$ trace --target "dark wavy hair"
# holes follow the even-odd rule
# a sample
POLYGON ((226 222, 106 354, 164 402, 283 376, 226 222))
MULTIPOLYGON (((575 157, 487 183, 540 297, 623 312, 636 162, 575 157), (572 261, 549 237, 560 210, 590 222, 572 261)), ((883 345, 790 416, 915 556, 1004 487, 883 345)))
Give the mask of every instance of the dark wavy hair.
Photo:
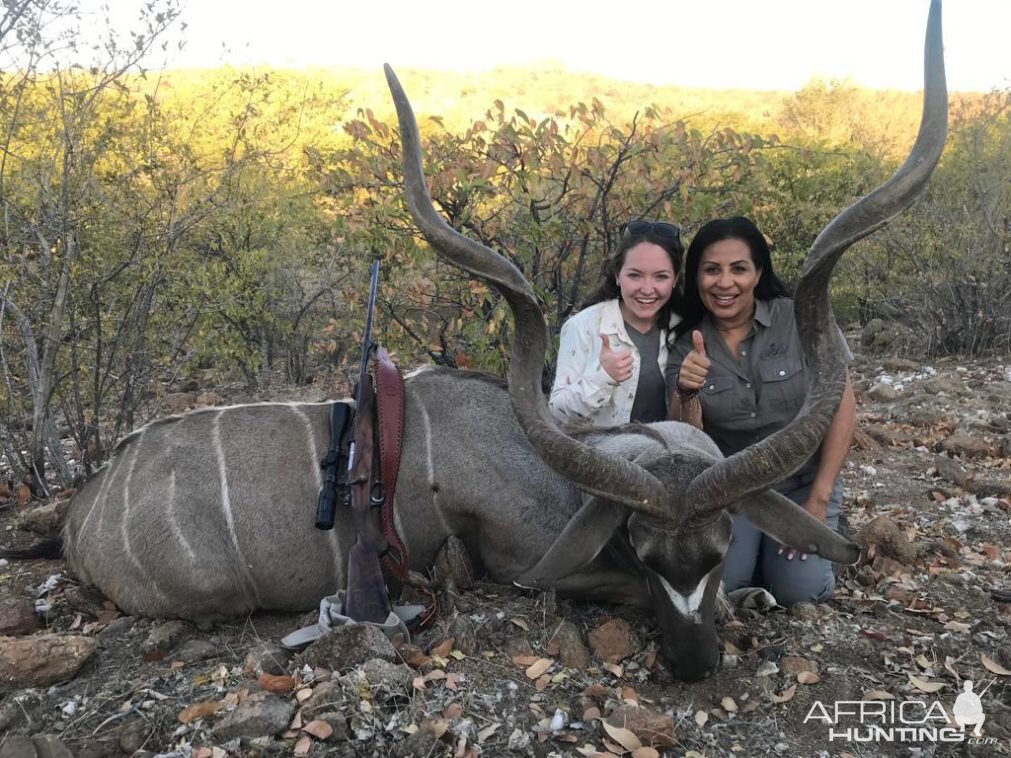
POLYGON ((689 246, 685 261, 684 290, 681 312, 683 319, 675 328, 675 336, 679 337, 695 328, 707 312, 699 294, 697 280, 699 265, 703 253, 712 244, 729 239, 739 239, 748 246, 753 264, 762 272, 754 291, 755 300, 770 300, 781 297, 790 297, 790 291, 774 272, 769 246, 764 236, 750 219, 740 216, 709 221, 699 229, 689 246))
MULTIPOLYGON (((597 287, 589 294, 580 306, 580 310, 606 300, 619 299, 621 295, 616 279, 624 263, 629 250, 642 242, 650 242, 662 248, 669 255, 675 277, 679 277, 685 252, 679 237, 659 236, 651 229, 643 234, 623 236, 619 245, 615 252, 603 262, 597 287)), ((657 324, 666 329, 673 313, 681 314, 681 299, 680 288, 675 284, 670 298, 657 313, 657 324)), ((672 343, 672 335, 668 335, 668 341, 672 343)))

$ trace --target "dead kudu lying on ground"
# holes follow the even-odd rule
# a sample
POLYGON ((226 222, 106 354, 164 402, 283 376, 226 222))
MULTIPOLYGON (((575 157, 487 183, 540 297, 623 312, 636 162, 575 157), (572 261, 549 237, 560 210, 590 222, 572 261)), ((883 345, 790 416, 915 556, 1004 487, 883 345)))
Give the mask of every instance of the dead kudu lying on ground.
MULTIPOLYGON (((507 386, 472 374, 440 370, 421 370, 407 379, 404 449, 395 505, 396 522, 416 571, 426 570, 449 535, 458 535, 492 580, 556 589, 563 595, 651 607, 662 632, 662 652, 672 673, 687 680, 708 675, 719 662, 714 606, 733 513, 742 514, 784 544, 840 562, 856 561, 858 548, 768 488, 798 468, 820 444, 842 394, 846 372, 828 298, 830 271, 845 249, 902 211, 923 187, 939 157, 945 139, 947 106, 941 46, 939 0, 934 0, 927 31, 925 104, 921 130, 910 157, 891 180, 836 217, 813 243, 797 290, 796 307, 811 380, 805 408, 787 428, 727 460, 701 431, 671 422, 565 435, 550 418, 539 384, 547 341, 543 315, 525 279, 508 260, 453 231, 433 210, 423 180, 418 133, 409 103, 391 70, 386 71, 399 115, 408 205, 422 234, 443 257, 493 285, 508 301, 517 323, 507 386)), ((327 405, 291 403, 208 409, 154 422, 123 440, 106 469, 74 498, 64 537, 71 570, 97 586, 128 613, 201 620, 238 615, 256 609, 307 609, 345 583, 346 556, 354 538, 349 512, 339 511, 333 532, 316 531, 312 512, 321 483, 318 463, 328 444, 327 405)))

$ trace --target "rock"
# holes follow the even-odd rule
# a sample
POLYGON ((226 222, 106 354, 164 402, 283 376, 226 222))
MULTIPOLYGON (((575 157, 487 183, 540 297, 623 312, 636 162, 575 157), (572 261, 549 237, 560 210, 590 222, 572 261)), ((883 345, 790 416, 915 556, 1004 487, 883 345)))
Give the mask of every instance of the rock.
POLYGON ((141 650, 145 657, 149 657, 169 652, 177 646, 189 628, 186 623, 178 620, 173 620, 156 625, 149 633, 141 646, 141 650))
POLYGON ((889 371, 916 371, 920 369, 921 364, 914 360, 903 358, 885 358, 882 363, 883 367, 889 371))
POLYGON ((887 446, 898 446, 910 442, 911 438, 909 434, 890 427, 879 424, 862 424, 861 428, 867 435, 882 445, 887 446))
POLYGON ((186 663, 190 663, 209 659, 219 655, 219 650, 214 644, 208 641, 196 639, 188 641, 172 655, 172 659, 186 663))
POLYGON ((872 546, 876 546, 887 555, 906 565, 913 563, 919 555, 919 547, 910 543, 894 521, 884 516, 878 516, 863 527, 859 536, 858 541, 863 545, 865 552, 872 546))
MULTIPOLYGON (((305 720, 318 720, 325 721, 333 729, 333 733, 327 739, 328 742, 335 743, 342 743, 352 739, 346 715, 338 711, 330 710, 313 714, 311 718, 305 720)), ((309 712, 303 711, 304 716, 309 712)), ((337 705, 335 702, 330 705, 337 705)))
POLYGON ((196 398, 195 403, 197 407, 209 407, 221 405, 226 401, 219 393, 212 391, 208 391, 199 394, 196 398))
POLYGON ((622 619, 609 619, 590 632, 589 637, 589 643, 598 659, 607 662, 616 663, 632 654, 634 643, 632 630, 628 623, 622 619))
POLYGON ((570 621, 562 620, 558 624, 548 643, 546 650, 550 655, 557 655, 563 666, 576 669, 583 669, 589 664, 589 652, 584 644, 578 627, 570 621))
POLYGON ((990 448, 986 441, 981 438, 960 433, 955 433, 939 443, 939 449, 952 455, 958 455, 967 458, 984 457, 990 454, 990 448))
POLYGON ((1011 479, 1005 477, 985 475, 983 476, 977 476, 973 483, 973 492, 980 498, 992 497, 1003 498, 1007 498, 1011 497, 1011 479))
POLYGON ((63 499, 33 508, 23 515, 20 522, 20 526, 23 530, 46 537, 51 537, 59 535, 63 527, 70 504, 70 499, 63 499))
POLYGON ((904 326, 893 322, 886 322, 880 319, 873 319, 864 326, 861 332, 860 339, 861 350, 870 355, 923 355, 926 340, 923 336, 904 326))
POLYGON ((105 596, 94 587, 87 585, 80 585, 67 588, 62 595, 62 602, 70 613, 80 613, 89 617, 96 618, 106 609, 104 604, 106 600, 105 596))
POLYGON ((918 406, 920 407, 911 408, 906 411, 904 419, 907 422, 918 427, 925 427, 944 426, 949 428, 954 428, 956 421, 950 414, 941 409, 931 406, 918 406))
POLYGON ((0 636, 19 636, 31 634, 36 630, 38 621, 35 612, 34 603, 28 598, 22 597, 2 596, 0 600, 0 636))
POLYGON ((62 742, 56 735, 37 735, 32 738, 36 752, 37 758, 74 758, 72 753, 62 742))
POLYGON ((1007 434, 1000 439, 998 445, 999 453, 1002 457, 1011 458, 1011 434, 1007 434))
POLYGON ((175 392, 166 394, 158 405, 159 415, 175 415, 183 413, 194 405, 195 393, 191 392, 175 392))
POLYGON ((95 651, 98 643, 92 638, 76 635, 43 634, 17 638, 11 637, 0 638, 0 690, 5 690, 44 686, 73 678, 95 651))
POLYGON ((963 396, 967 393, 962 381, 957 375, 939 375, 926 380, 919 384, 919 388, 928 394, 934 396, 959 397, 963 396))
POLYGON ((509 638, 504 645, 504 651, 508 657, 513 658, 520 656, 533 656, 534 652, 528 640, 524 638, 509 638))
POLYGON ((934 464, 938 474, 942 478, 964 489, 969 490, 972 476, 955 461, 946 455, 937 455, 934 459, 934 464))
POLYGON ((113 620, 103 629, 98 634, 99 641, 104 646, 121 638, 130 632, 135 626, 137 621, 136 617, 128 616, 122 616, 113 620))
POLYGON ((372 692, 383 692, 389 695, 403 695, 409 693, 415 674, 411 668, 403 664, 397 664, 377 659, 366 661, 358 670, 367 682, 372 692))
POLYGON ((37 754, 31 737, 26 735, 7 735, 0 743, 0 758, 35 758, 37 754))
POLYGON ((264 673, 275 675, 282 675, 287 673, 287 666, 291 656, 291 652, 276 644, 261 643, 250 649, 245 656, 243 667, 243 673, 250 678, 255 678, 264 673))
POLYGON ((899 393, 891 384, 880 382, 871 387, 866 394, 871 398, 880 402, 893 402, 899 398, 899 393))
POLYGON ((831 611, 826 607, 807 602, 799 602, 791 606, 788 610, 788 614, 799 619, 814 622, 820 621, 828 615, 831 611))
POLYGON ((469 616, 462 614, 456 614, 451 621, 447 636, 454 638, 456 648, 466 655, 471 656, 476 655, 480 650, 477 626, 469 616))
POLYGON ((795 676, 804 671, 817 673, 818 669, 816 662, 811 660, 796 656, 785 656, 780 663, 780 667, 783 672, 791 676, 795 676))
POLYGON ((434 562, 433 573, 437 580, 443 582, 447 587, 462 590, 472 589, 474 583, 475 575, 473 564, 463 541, 455 536, 450 536, 438 553, 434 562))
POLYGON ((355 668, 372 659, 379 659, 394 663, 399 661, 399 657, 392 643, 377 626, 362 623, 335 627, 303 651, 294 657, 294 663, 300 668, 304 665, 308 665, 312 668, 323 666, 335 671, 355 668))
POLYGON ((226 740, 237 737, 258 737, 264 735, 276 735, 286 730, 296 709, 296 703, 290 698, 283 698, 267 692, 260 691, 252 693, 231 712, 224 715, 211 730, 217 739, 226 740))
POLYGON ((392 754, 393 758, 413 758, 417 756, 434 756, 444 754, 448 746, 439 739, 431 730, 431 726, 426 722, 416 731, 405 739, 394 746, 392 754))
POLYGON ((617 708, 609 714, 606 720, 609 725, 619 728, 625 728, 633 732, 645 746, 656 748, 669 748, 674 746, 675 723, 673 717, 658 713, 648 708, 624 705, 617 708))

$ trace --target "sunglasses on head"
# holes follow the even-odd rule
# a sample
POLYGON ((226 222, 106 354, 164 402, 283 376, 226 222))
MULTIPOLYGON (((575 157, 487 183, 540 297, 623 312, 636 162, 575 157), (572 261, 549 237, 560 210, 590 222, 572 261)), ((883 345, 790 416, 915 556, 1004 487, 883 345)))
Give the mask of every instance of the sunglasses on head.
POLYGON ((681 231, 678 225, 666 222, 642 220, 634 220, 625 224, 622 229, 622 239, 627 239, 634 236, 644 236, 651 233, 658 238, 674 240, 679 240, 681 231))

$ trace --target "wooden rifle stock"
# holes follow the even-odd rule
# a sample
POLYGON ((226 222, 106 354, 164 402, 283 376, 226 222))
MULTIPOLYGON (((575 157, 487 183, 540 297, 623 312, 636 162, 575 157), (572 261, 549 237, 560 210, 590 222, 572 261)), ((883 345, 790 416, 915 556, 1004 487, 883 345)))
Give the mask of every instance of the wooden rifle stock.
POLYGON ((385 541, 377 524, 370 518, 372 478, 375 441, 374 423, 375 397, 371 376, 366 373, 359 383, 356 412, 354 448, 351 476, 351 496, 352 518, 358 535, 349 555, 344 613, 353 620, 380 623, 386 622, 390 608, 380 562, 379 554, 385 547, 385 541))

